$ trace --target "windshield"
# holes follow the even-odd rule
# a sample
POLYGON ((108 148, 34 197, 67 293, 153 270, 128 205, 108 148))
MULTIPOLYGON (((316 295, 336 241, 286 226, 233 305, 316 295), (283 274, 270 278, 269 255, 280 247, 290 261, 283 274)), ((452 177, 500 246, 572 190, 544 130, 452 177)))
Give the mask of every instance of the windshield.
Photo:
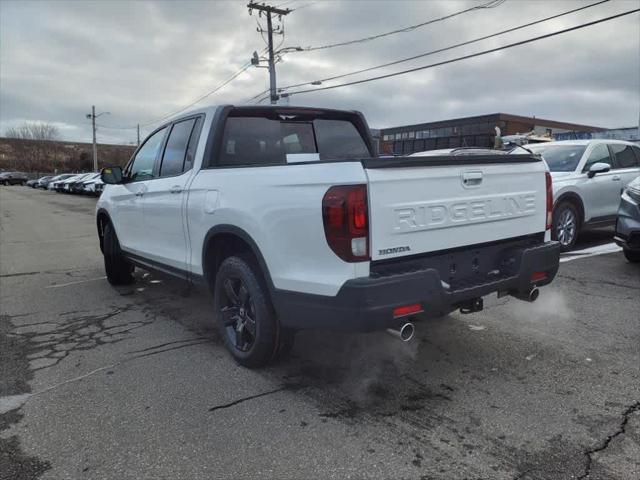
MULTIPOLYGON (((568 145, 546 144, 527 144, 526 148, 536 154, 540 154, 543 158, 552 172, 571 172, 576 169, 583 154, 586 148, 586 145, 568 145)), ((522 153, 522 150, 516 148, 513 153, 522 153)))

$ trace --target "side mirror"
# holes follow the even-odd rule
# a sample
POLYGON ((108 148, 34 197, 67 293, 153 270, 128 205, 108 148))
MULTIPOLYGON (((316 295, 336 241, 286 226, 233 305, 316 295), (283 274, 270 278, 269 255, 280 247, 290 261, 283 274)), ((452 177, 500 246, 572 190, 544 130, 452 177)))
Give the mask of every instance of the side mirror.
POLYGON ((101 180, 106 184, 119 184, 123 183, 123 174, 121 166, 114 166, 112 167, 107 167, 102 169, 100 175, 101 180))
POLYGON ((588 175, 589 178, 593 178, 596 174, 600 173, 604 173, 610 171, 611 167, 609 164, 602 162, 598 162, 596 163, 595 163, 589 168, 588 175))

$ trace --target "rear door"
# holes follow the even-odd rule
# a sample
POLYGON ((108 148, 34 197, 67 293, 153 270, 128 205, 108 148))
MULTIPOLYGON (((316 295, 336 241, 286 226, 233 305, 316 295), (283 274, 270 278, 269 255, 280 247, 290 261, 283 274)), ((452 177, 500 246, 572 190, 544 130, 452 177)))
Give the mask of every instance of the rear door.
POLYGON ((199 116, 178 121, 172 125, 157 168, 157 178, 150 182, 144 195, 144 221, 146 236, 143 249, 140 253, 147 258, 186 272, 187 252, 187 245, 184 221, 184 213, 187 185, 191 176, 194 157, 203 117, 199 116))
POLYGON ((546 211, 546 165, 536 157, 517 155, 502 156, 494 155, 489 157, 452 156, 446 157, 414 157, 416 166, 407 161, 396 167, 396 159, 376 160, 374 169, 365 164, 369 185, 369 195, 371 230, 371 259, 377 260, 436 251, 512 238, 545 231, 546 211))
MULTIPOLYGON (((610 148, 615 159, 616 163, 615 174, 620 177, 621 184, 620 187, 620 192, 634 179, 640 174, 640 161, 636 156, 633 146, 625 144, 611 143, 610 148)), ((619 202, 619 197, 616 206, 616 213, 619 202)), ((636 151, 640 150, 636 147, 635 147, 636 151)))

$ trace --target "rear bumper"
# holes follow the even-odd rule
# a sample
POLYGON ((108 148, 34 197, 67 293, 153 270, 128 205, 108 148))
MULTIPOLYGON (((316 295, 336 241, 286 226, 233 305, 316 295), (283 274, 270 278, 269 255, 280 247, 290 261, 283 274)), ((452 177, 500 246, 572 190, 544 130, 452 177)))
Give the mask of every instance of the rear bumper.
MULTIPOLYGON (((495 261, 504 264, 504 259, 507 254, 517 267, 493 278, 482 274, 482 280, 476 280, 454 290, 443 284, 439 270, 422 266, 417 271, 374 277, 358 278, 346 282, 335 297, 331 297, 286 291, 274 291, 273 300, 282 326, 298 329, 323 329, 362 332, 374 331, 398 326, 407 319, 393 317, 393 309, 405 305, 420 303, 424 311, 420 314, 421 318, 439 317, 450 313, 471 300, 496 292, 507 292, 513 294, 527 294, 533 285, 542 286, 551 282, 558 271, 560 247, 558 242, 549 242, 521 249, 505 248, 504 255, 494 255, 495 261), (531 278, 534 272, 546 272, 546 278, 533 282, 531 278)), ((458 259, 454 254, 447 257, 458 259)))

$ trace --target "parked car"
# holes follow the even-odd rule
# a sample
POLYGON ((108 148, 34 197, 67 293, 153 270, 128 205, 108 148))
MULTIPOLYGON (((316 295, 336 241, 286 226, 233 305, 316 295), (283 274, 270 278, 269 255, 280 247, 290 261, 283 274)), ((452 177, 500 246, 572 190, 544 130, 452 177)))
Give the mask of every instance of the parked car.
POLYGON ((20 185, 24 185, 28 182, 28 177, 26 173, 20 172, 2 172, 0 175, 0 184, 5 185, 14 185, 18 184, 20 185))
POLYGON ((88 173, 84 175, 75 179, 68 184, 68 189, 70 193, 83 193, 84 187, 84 183, 93 179, 101 175, 98 173, 88 173))
POLYGON ((46 189, 48 184, 50 180, 54 178, 54 176, 46 176, 42 177, 36 181, 36 188, 41 188, 46 189))
POLYGON ((104 188, 104 182, 100 179, 100 174, 96 174, 96 175, 88 180, 83 182, 82 187, 82 193, 89 195, 98 196, 101 194, 104 188))
POLYGON ((33 180, 28 180, 24 185, 32 188, 36 188, 37 180, 35 179, 31 179, 33 180))
POLYGON ((81 174, 76 174, 68 177, 60 181, 57 181, 55 187, 56 191, 61 192, 70 193, 70 186, 73 182, 83 179, 87 174, 85 173, 79 173, 81 174))
POLYGON ((559 267, 559 243, 550 241, 552 179, 545 164, 538 155, 490 155, 438 159, 415 157, 377 158, 366 121, 358 112, 294 107, 221 107, 209 107, 166 122, 147 137, 125 168, 113 167, 102 170, 102 179, 107 185, 96 206, 98 235, 108 281, 114 285, 134 282, 133 267, 154 268, 212 288, 215 312, 223 340, 236 361, 247 366, 261 366, 291 346, 296 329, 319 328, 362 332, 390 328, 406 340, 412 338, 414 325, 406 319, 438 317, 460 308, 465 314, 483 309, 482 297, 494 291, 532 302, 539 295, 538 287, 552 282, 559 267))
POLYGON ((50 190, 57 190, 57 184, 73 176, 78 175, 76 174, 61 174, 52 178, 48 181, 46 189, 50 190))
MULTIPOLYGON (((561 243, 563 251, 573 248, 581 229, 614 226, 622 190, 636 177, 640 174, 640 146, 629 142, 613 140, 569 140, 563 141, 526 145, 527 150, 541 155, 548 165, 553 179, 553 193, 554 201, 552 237, 561 243)), ((523 153, 523 147, 518 147, 511 152, 515 153, 523 153)))
POLYGON ((640 176, 628 184, 622 195, 617 218, 614 241, 622 247, 625 257, 631 262, 640 262, 640 176))

